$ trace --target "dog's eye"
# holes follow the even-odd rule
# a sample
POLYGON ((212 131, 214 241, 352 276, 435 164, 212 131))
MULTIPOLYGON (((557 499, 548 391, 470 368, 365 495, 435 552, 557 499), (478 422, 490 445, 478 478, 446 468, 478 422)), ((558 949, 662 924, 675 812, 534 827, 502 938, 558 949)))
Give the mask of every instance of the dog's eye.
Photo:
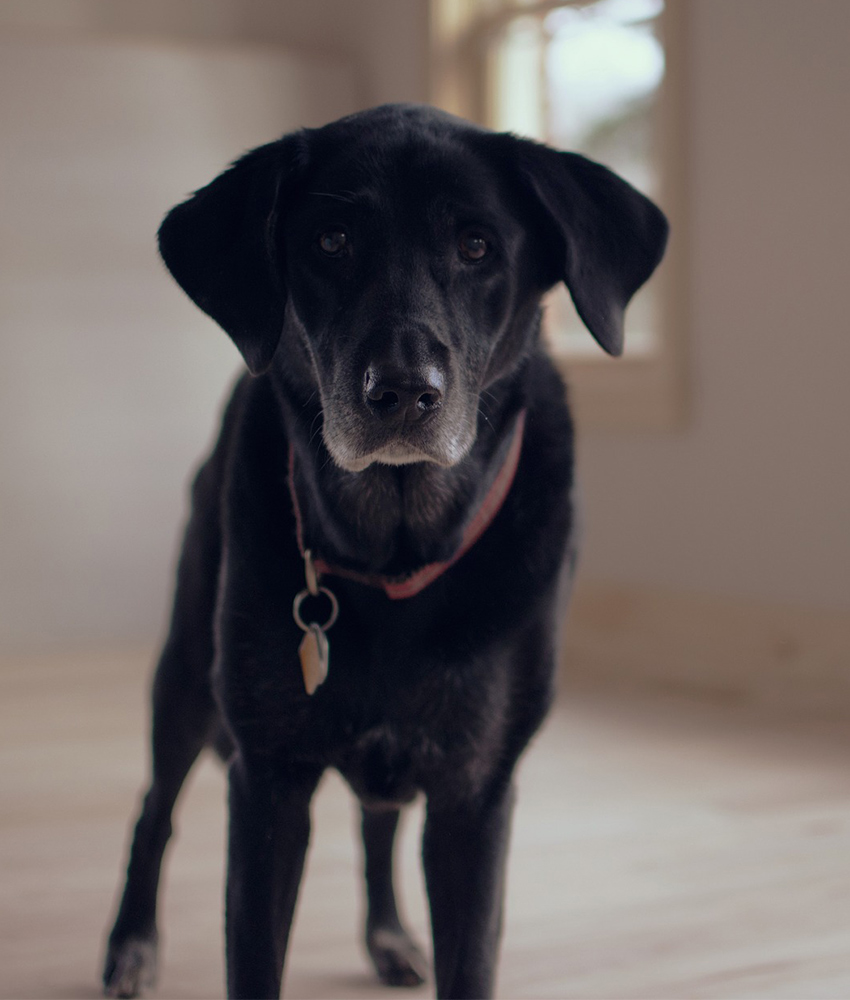
POLYGON ((333 257, 340 256, 346 248, 347 244, 347 236, 345 232, 340 230, 332 230, 321 233, 318 238, 318 244, 320 249, 325 255, 333 257))
POLYGON ((476 263, 483 259, 488 252, 488 244, 484 237, 477 233, 473 232, 468 232, 461 235, 459 240, 458 247, 461 256, 465 261, 476 263))

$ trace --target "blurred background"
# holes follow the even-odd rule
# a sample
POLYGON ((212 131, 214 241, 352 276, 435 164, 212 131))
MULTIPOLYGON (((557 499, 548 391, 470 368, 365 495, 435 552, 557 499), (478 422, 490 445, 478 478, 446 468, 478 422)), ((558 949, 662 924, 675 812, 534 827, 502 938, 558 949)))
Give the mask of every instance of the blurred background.
MULTIPOLYGON (((668 698, 652 726, 681 715, 683 701, 744 713, 723 733, 751 731, 756 715, 837 734, 850 710, 850 330, 845 306, 850 260, 849 4, 844 0, 182 0, 2 0, 0 17, 0 681, 5 684, 7 805, 32 777, 26 740, 43 725, 45 699, 95 664, 98 693, 125 669, 141 731, 143 688, 156 642, 163 632, 189 474, 213 438, 217 413, 241 365, 230 340, 174 286, 155 254, 155 231, 165 211, 251 146, 383 101, 429 101, 470 118, 584 152, 612 166, 661 203, 674 223, 668 259, 627 315, 627 354, 619 361, 604 358, 577 322, 565 293, 554 294, 547 312, 547 337, 571 388, 579 422, 579 456, 588 528, 580 581, 564 638, 564 688, 587 691, 594 707, 668 698)), ((850 967, 845 963, 827 988, 806 995, 847 995, 850 967)), ((126 794, 140 781, 141 737, 126 794)), ((667 747, 674 756, 685 738, 679 729, 667 747)))

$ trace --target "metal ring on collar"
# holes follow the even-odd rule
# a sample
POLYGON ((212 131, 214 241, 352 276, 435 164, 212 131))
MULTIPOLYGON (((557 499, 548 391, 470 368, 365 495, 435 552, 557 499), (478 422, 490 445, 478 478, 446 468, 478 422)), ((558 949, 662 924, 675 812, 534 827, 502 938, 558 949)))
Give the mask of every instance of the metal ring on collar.
POLYGON ((318 594, 323 594, 331 601, 331 612, 327 622, 323 625, 319 626, 323 632, 331 628, 337 619, 339 610, 338 600, 332 591, 325 587, 319 587, 316 595, 311 595, 309 590, 305 589, 299 592, 295 597, 293 603, 293 616, 296 623, 303 631, 307 632, 310 628, 310 624, 319 624, 317 623, 305 623, 300 612, 301 606, 304 600, 309 596, 318 596, 318 594))

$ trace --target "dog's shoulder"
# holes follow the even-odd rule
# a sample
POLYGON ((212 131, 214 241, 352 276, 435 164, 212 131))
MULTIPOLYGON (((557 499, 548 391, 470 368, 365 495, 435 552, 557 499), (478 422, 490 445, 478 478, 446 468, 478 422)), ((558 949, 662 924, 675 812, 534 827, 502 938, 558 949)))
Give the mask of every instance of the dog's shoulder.
POLYGON ((192 507, 195 515, 209 522, 217 522, 226 536, 231 521, 242 519, 252 507, 263 501, 271 487, 278 489, 285 480, 287 451, 285 432, 273 391, 266 378, 245 373, 236 382, 224 404, 217 435, 211 449, 195 474, 191 487, 192 507))

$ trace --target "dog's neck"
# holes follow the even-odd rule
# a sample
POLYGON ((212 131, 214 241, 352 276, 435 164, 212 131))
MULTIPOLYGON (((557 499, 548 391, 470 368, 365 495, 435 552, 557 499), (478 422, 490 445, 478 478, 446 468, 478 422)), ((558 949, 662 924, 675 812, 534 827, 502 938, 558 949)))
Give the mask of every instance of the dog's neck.
MULTIPOLYGON (((522 403, 515 398, 505 400, 496 419, 480 417, 477 439, 468 456, 456 466, 448 469, 426 462, 400 466, 373 465, 355 474, 336 467, 316 434, 311 445, 303 435, 289 434, 293 449, 292 483, 301 522, 304 546, 313 550, 324 562, 365 574, 379 574, 389 577, 405 577, 426 565, 451 560, 464 545, 466 531, 508 460, 522 403), (376 509, 382 510, 381 518, 373 517, 376 509)), ((304 423, 305 413, 297 417, 304 423)))

